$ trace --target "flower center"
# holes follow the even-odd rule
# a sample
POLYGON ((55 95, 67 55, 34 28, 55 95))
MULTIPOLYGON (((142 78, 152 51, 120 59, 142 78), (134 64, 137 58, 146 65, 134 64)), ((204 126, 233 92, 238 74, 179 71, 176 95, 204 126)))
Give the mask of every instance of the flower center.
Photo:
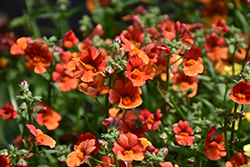
POLYGON ((195 64, 195 60, 194 59, 190 59, 184 64, 187 66, 191 66, 195 64))
POLYGON ((246 95, 242 93, 237 93, 234 95, 241 99, 245 99, 246 97, 246 95))
POLYGON ((77 152, 77 157, 82 160, 84 156, 84 153, 82 152, 77 152))
POLYGON ((184 88, 189 86, 189 83, 187 82, 181 82, 182 87, 184 87, 184 88))
POLYGON ((87 64, 86 66, 85 64, 85 69, 89 71, 89 70, 96 71, 94 67, 91 65, 87 64))
POLYGON ((126 96, 128 97, 122 98, 122 103, 125 105, 127 105, 131 103, 131 101, 130 97, 126 96))
POLYGON ((148 119, 147 121, 152 124, 154 124, 155 120, 154 122, 154 117, 151 115, 148 119))
POLYGON ((68 40, 66 41, 66 45, 72 45, 72 42, 68 40))
POLYGON ((36 62, 40 62, 44 60, 45 59, 39 56, 36 56, 32 59, 36 62))
POLYGON ((182 132, 178 135, 184 136, 188 136, 190 135, 186 132, 182 132))
POLYGON ((134 69, 131 74, 131 76, 134 80, 136 78, 140 75, 140 71, 138 69, 134 69))
POLYGON ((133 151, 131 150, 125 150, 123 154, 126 155, 133 155, 133 151))

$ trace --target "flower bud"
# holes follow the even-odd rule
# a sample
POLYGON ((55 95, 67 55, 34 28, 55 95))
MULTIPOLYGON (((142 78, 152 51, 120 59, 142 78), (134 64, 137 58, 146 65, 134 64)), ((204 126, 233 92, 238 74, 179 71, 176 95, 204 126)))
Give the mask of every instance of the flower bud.
POLYGON ((99 145, 103 146, 104 148, 105 146, 105 144, 102 140, 98 139, 98 141, 97 141, 99 145))
POLYGON ((190 164, 194 164, 196 162, 192 159, 188 159, 188 163, 190 164))

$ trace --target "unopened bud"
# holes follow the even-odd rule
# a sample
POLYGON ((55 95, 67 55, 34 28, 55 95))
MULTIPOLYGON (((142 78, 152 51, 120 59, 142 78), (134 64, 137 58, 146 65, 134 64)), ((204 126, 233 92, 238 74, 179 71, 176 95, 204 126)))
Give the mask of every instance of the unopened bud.
POLYGON ((59 163, 64 163, 66 161, 63 159, 59 158, 57 159, 59 163))
POLYGON ((188 159, 188 163, 190 164, 194 164, 196 162, 192 159, 188 159))
POLYGON ((44 114, 47 113, 47 106, 43 106, 37 113, 42 114, 40 113, 44 114))
POLYGON ((104 147, 105 145, 105 144, 102 140, 98 139, 98 144, 104 147))
POLYGON ((29 40, 25 43, 27 43, 27 45, 32 45, 34 42, 35 41, 29 40))
POLYGON ((246 114, 244 111, 242 114, 242 118, 243 118, 247 115, 246 114))

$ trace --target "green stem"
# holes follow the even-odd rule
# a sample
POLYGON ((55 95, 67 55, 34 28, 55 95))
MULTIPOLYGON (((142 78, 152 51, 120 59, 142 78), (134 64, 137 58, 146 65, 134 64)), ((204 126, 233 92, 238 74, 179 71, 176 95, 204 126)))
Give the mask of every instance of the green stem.
POLYGON ((96 132, 96 131, 91 125, 89 122, 88 118, 86 117, 88 116, 82 115, 81 118, 84 118, 86 122, 89 127, 93 132, 94 133, 98 136, 100 137, 100 134, 96 132))
MULTIPOLYGON (((115 167, 116 165, 111 164, 98 160, 91 156, 90 158, 97 162, 101 164, 105 164, 111 166, 111 167, 115 167)), ((119 166, 118 165, 118 167, 119 167, 119 166)))
POLYGON ((169 89, 169 85, 170 71, 169 67, 170 61, 170 56, 168 56, 167 59, 167 65, 166 66, 167 70, 166 68, 167 74, 166 72, 167 77, 166 84, 166 93, 168 93, 169 89))
POLYGON ((227 97, 228 86, 228 82, 224 83, 226 84, 225 92, 223 102, 223 107, 225 107, 225 105, 227 97))
POLYGON ((232 57, 233 57, 232 62, 232 74, 235 75, 235 59, 236 49, 236 45, 234 45, 234 51, 232 57))
POLYGON ((104 109, 106 108, 101 104, 101 103, 97 97, 95 99, 100 106, 104 109))
POLYGON ((244 61, 242 63, 242 71, 247 61, 250 49, 250 37, 249 39, 249 43, 246 53, 244 61))
POLYGON ((227 118, 224 118, 224 128, 225 126, 224 136, 226 148, 227 155, 226 156, 228 162, 230 160, 229 151, 229 146, 227 140, 227 118))
POLYGON ((36 22, 36 19, 35 21, 33 17, 32 19, 31 13, 32 15, 32 8, 34 1, 32 0, 25 0, 26 5, 27 9, 28 16, 27 20, 30 26, 30 30, 33 32, 34 36, 34 38, 40 37, 41 35, 39 28, 36 22))
MULTIPOLYGON (((106 94, 105 99, 105 118, 108 117, 108 113, 109 107, 110 104, 108 99, 109 95, 110 94, 106 94)), ((108 85, 110 88, 111 84, 111 80, 113 79, 111 79, 113 75, 110 75, 109 79, 108 80, 108 85)))
POLYGON ((180 109, 175 102, 171 95, 169 95, 169 98, 171 102, 174 106, 174 107, 179 115, 180 115, 183 120, 186 120, 186 116, 185 115, 180 109))
MULTIPOLYGON (((236 132, 237 137, 239 137, 241 125, 242 121, 242 117, 239 118, 239 123, 237 133, 236 132)), ((244 105, 242 105, 241 109, 241 113, 244 109, 244 105)))
MULTIPOLYGON (((233 143, 232 143, 234 139, 234 133, 235 129, 234 131, 235 127, 235 121, 232 123, 231 132, 230 144, 231 148, 231 153, 235 152, 234 151, 233 147, 233 143)), ((235 103, 234 110, 234 112, 232 113, 236 113, 238 105, 239 104, 235 103)))
POLYGON ((115 163, 115 167, 119 167, 118 160, 117 161, 117 157, 118 156, 114 155, 115 163))

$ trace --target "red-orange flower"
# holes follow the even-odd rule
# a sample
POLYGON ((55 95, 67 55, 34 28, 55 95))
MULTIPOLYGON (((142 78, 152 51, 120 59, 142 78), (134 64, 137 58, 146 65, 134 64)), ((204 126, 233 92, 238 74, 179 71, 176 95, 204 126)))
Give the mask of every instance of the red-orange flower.
POLYGON ((109 91, 109 86, 107 85, 103 85, 104 83, 104 78, 102 74, 98 73, 97 75, 93 77, 93 82, 83 82, 79 83, 78 88, 78 90, 92 97, 93 99, 94 100, 97 96, 107 94, 109 91))
POLYGON ((70 167, 74 167, 79 166, 85 162, 91 155, 90 154, 97 149, 98 149, 96 145, 96 139, 91 133, 87 132, 86 134, 80 134, 82 135, 78 138, 78 142, 74 146, 74 151, 72 152, 67 156, 68 158, 66 161, 67 165, 70 167))
POLYGON ((98 74, 96 73, 103 70, 106 68, 107 62, 103 57, 101 52, 100 52, 94 47, 89 47, 86 52, 82 53, 81 54, 79 57, 74 59, 68 63, 68 69, 73 72, 76 78, 80 78, 83 82, 93 82, 93 77, 98 74))
POLYGON ((42 44, 38 42, 34 42, 31 44, 29 44, 25 50, 25 64, 28 69, 28 70, 33 71, 38 74, 45 73, 48 69, 53 59, 53 54, 50 50, 49 52, 48 45, 46 44, 42 44))
POLYGON ((0 167, 7 167, 8 163, 7 157, 4 155, 0 154, 0 167))
POLYGON ((226 156, 227 152, 226 154, 225 145, 223 141, 222 143, 223 138, 222 134, 220 134, 216 135, 211 141, 212 134, 213 135, 216 130, 217 129, 213 126, 212 126, 207 135, 207 137, 205 143, 205 151, 204 149, 205 157, 206 157, 211 160, 215 160, 214 161, 218 160, 222 157, 226 156))
POLYGON ((70 72, 63 64, 59 63, 55 65, 55 70, 52 74, 53 79, 57 84, 59 88, 62 92, 67 92, 73 90, 71 89, 76 89, 76 88, 78 84, 78 79, 75 78, 73 72, 70 72))
POLYGON ((5 103, 4 105, 0 110, 0 118, 4 119, 2 120, 15 119, 17 116, 18 112, 14 110, 14 106, 9 104, 10 103, 5 103))
POLYGON ((178 124, 178 126, 173 126, 173 130, 176 134, 175 136, 177 144, 184 146, 188 145, 191 146, 193 145, 193 140, 194 142, 195 138, 194 136, 189 136, 194 134, 193 130, 189 125, 188 121, 184 121, 180 120, 178 124))
POLYGON ((56 129, 59 125, 59 122, 62 118, 60 114, 53 110, 50 106, 46 104, 38 103, 37 106, 43 106, 47 108, 47 112, 45 113, 37 114, 37 118, 39 119, 36 120, 38 124, 42 126, 45 125, 48 130, 52 130, 56 129))
POLYGON ((133 84, 133 86, 141 86, 145 84, 147 79, 149 79, 151 76, 151 71, 149 66, 144 63, 143 64, 143 60, 137 56, 133 56, 132 58, 128 60, 127 65, 127 71, 126 69, 125 73, 133 84))
POLYGON ((160 167, 173 167, 173 164, 172 163, 168 161, 169 162, 160 163, 160 167))
POLYGON ((194 45, 185 53, 183 60, 183 70, 185 74, 185 75, 190 76, 195 76, 203 72, 204 69, 203 64, 203 60, 200 56, 202 55, 201 49, 194 45))
POLYGON ((22 38, 18 38, 15 44, 12 45, 10 49, 10 53, 13 55, 23 55, 25 54, 25 50, 28 45, 27 46, 27 41, 31 39, 31 37, 20 37, 22 38))
POLYGON ((72 30, 69 30, 64 36, 62 40, 62 44, 64 47, 71 48, 75 46, 79 41, 79 39, 77 38, 72 30))
POLYGON ((128 136, 121 134, 118 139, 118 141, 114 143, 113 152, 117 155, 117 159, 120 159, 124 161, 134 161, 132 160, 140 161, 144 159, 143 146, 137 136, 133 134, 131 134, 128 136))
POLYGON ((212 28, 214 32, 219 33, 228 32, 229 31, 229 27, 226 25, 225 24, 222 20, 221 18, 217 21, 216 21, 212 24, 212 28))
POLYGON ((226 43, 225 39, 214 32, 210 33, 212 34, 206 34, 206 42, 204 44, 204 48, 205 48, 207 52, 211 52, 214 46, 215 47, 217 46, 222 47, 226 45, 226 43))
POLYGON ((129 109, 137 107, 142 104, 142 100, 140 96, 142 94, 142 90, 137 86, 133 86, 131 81, 125 83, 121 80, 116 80, 114 86, 113 84, 113 88, 109 90, 109 100, 111 104, 114 104, 119 102, 118 107, 126 109, 129 109))
POLYGON ((239 104, 250 104, 250 82, 242 81, 237 84, 235 85, 234 86, 229 95, 229 99, 230 99, 239 104))
POLYGON ((152 114, 149 110, 143 109, 144 110, 140 110, 140 114, 139 116, 141 119, 143 126, 143 128, 147 131, 153 131, 157 129, 157 125, 158 127, 161 123, 161 122, 160 118, 162 117, 161 110, 159 109, 155 112, 157 113, 152 114))
POLYGON ((189 92, 188 97, 191 98, 195 96, 197 92, 199 79, 198 78, 197 76, 192 76, 192 77, 185 75, 183 71, 182 71, 178 73, 175 73, 174 77, 173 78, 173 83, 177 85, 173 85, 174 88, 176 88, 180 86, 181 86, 181 88, 183 92, 183 93, 187 93, 190 88, 192 91, 193 92, 189 92))
POLYGON ((47 135, 43 133, 40 129, 36 129, 36 127, 34 125, 30 124, 26 124, 26 125, 29 130, 36 138, 36 140, 39 146, 40 145, 49 146, 50 148, 54 148, 56 144, 56 141, 54 139, 47 135))
POLYGON ((14 44, 17 37, 18 36, 16 36, 13 34, 9 32, 4 32, 6 33, 0 33, 0 40, 1 38, 0 43, 0 49, 1 51, 5 51, 9 50, 12 45, 14 44))
MULTIPOLYGON (((114 157, 109 157, 105 155, 103 155, 100 161, 110 164, 116 165, 115 164, 114 157)), ((130 163, 126 164, 122 161, 118 160, 119 167, 132 167, 132 165, 130 163)), ((94 166, 96 167, 111 167, 109 165, 102 163, 99 165, 94 166)))
POLYGON ((121 34, 123 36, 128 40, 130 41, 134 41, 141 44, 144 42, 145 34, 142 32, 140 27, 133 27, 132 25, 128 27, 127 30, 123 30, 121 34))
POLYGON ((243 153, 239 152, 235 154, 232 161, 227 161, 225 167, 239 167, 245 164, 247 164, 247 156, 243 153))

